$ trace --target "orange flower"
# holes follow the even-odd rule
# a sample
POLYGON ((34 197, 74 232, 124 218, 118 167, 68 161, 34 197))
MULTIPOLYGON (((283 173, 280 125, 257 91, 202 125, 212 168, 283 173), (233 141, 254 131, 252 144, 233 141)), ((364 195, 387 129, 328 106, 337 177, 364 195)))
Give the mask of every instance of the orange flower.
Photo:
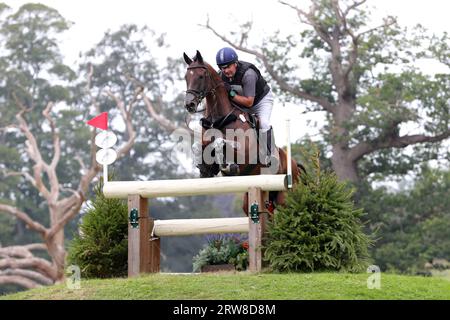
POLYGON ((249 248, 249 244, 248 241, 244 241, 242 244, 242 247, 247 250, 249 248))

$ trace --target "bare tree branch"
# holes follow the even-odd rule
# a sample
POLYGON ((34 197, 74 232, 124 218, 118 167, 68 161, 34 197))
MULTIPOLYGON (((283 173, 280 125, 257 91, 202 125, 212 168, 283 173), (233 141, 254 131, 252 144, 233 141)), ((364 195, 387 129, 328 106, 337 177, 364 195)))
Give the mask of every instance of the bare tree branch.
POLYGON ((22 247, 26 248, 26 249, 31 251, 32 250, 46 250, 47 248, 47 246, 43 243, 35 243, 31 244, 23 245, 22 247))
POLYGON ((24 212, 13 206, 8 205, 4 204, 0 204, 0 212, 5 212, 10 214, 18 218, 24 222, 29 228, 38 232, 43 235, 46 233, 46 228, 41 224, 35 221, 29 217, 29 215, 24 212))
POLYGON ((19 106, 22 110, 16 115, 16 119, 18 120, 20 129, 25 136, 27 140, 26 139, 27 152, 30 157, 35 163, 33 167, 35 186, 39 192, 45 197, 43 198, 50 199, 50 192, 47 188, 43 182, 42 177, 42 172, 46 164, 41 155, 38 144, 34 136, 31 132, 26 121, 22 115, 28 111, 26 109, 16 97, 15 99, 19 106))
POLYGON ((87 171, 87 168, 85 163, 84 162, 83 158, 78 154, 73 158, 80 164, 81 171, 84 173, 87 171))
POLYGON ((0 170, 3 172, 4 176, 4 177, 17 176, 22 176, 28 181, 35 187, 36 187, 36 182, 34 178, 27 172, 20 172, 4 170, 0 170))
POLYGON ((289 7, 297 12, 297 14, 301 23, 304 23, 313 26, 313 24, 311 21, 312 17, 310 13, 307 13, 303 10, 291 4, 284 1, 279 1, 279 3, 289 7))
POLYGON ((46 260, 41 258, 32 257, 30 258, 17 259, 13 258, 7 258, 0 260, 0 269, 10 269, 8 268, 17 269, 33 269, 37 270, 42 273, 47 277, 56 280, 57 276, 57 271, 55 270, 50 262, 46 260))
POLYGON ((377 140, 369 142, 361 142, 355 146, 351 148, 348 157, 350 161, 357 161, 366 155, 378 150, 389 148, 404 148, 408 146, 420 143, 433 142, 438 142, 450 137, 450 130, 447 131, 435 136, 415 135, 398 136, 394 137, 385 138, 381 138, 377 140))
POLYGON ((152 118, 156 120, 166 131, 171 132, 172 132, 177 129, 177 126, 161 114, 157 113, 152 103, 146 94, 143 94, 142 97, 145 104, 148 112, 152 118))
POLYGON ((0 278, 4 277, 5 276, 17 276, 29 279, 33 281, 39 282, 40 284, 47 285, 51 285, 54 283, 53 280, 45 276, 40 273, 34 271, 21 269, 8 269, 4 270, 0 270, 0 278))
POLYGON ((12 276, 8 275, 0 275, 0 285, 5 284, 15 284, 20 286, 24 288, 30 289, 38 287, 40 285, 35 281, 29 279, 29 278, 21 276, 15 275, 12 276))
POLYGON ((59 161, 61 153, 60 146, 60 140, 59 133, 56 128, 54 119, 50 116, 51 109, 53 108, 54 104, 51 102, 49 102, 46 107, 43 111, 42 113, 49 123, 51 128, 53 140, 53 144, 54 152, 53 158, 50 164, 51 169, 54 170, 56 169, 56 166, 59 161))
POLYGON ((77 200, 68 211, 64 209, 64 214, 60 220, 50 228, 50 230, 47 235, 48 238, 51 238, 58 232, 71 220, 76 216, 85 200, 81 194, 80 194, 77 200))
POLYGON ((384 23, 373 28, 367 30, 360 33, 356 36, 358 39, 362 36, 368 33, 370 33, 381 28, 386 28, 396 23, 396 20, 392 17, 388 17, 384 22, 384 23))
POLYGON ((135 141, 136 133, 133 126, 132 121, 131 115, 125 106, 124 102, 109 90, 105 93, 114 100, 116 104, 122 115, 123 120, 125 121, 126 129, 128 133, 129 138, 122 147, 117 150, 117 157, 119 158, 128 153, 135 141))
POLYGON ((343 15, 344 18, 346 18, 350 11, 360 6, 366 2, 368 0, 362 0, 360 1, 354 1, 354 3, 348 7, 347 8, 344 12, 343 15))

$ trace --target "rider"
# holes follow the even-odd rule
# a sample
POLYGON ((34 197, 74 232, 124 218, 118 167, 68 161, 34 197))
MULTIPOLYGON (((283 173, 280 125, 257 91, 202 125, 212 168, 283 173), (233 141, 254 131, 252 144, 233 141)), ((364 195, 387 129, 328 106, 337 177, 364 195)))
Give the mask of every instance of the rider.
POLYGON ((249 113, 254 113, 259 117, 260 125, 260 137, 266 138, 267 144, 266 156, 263 160, 265 165, 271 165, 271 160, 278 158, 274 141, 273 130, 270 124, 270 118, 273 106, 273 95, 270 88, 258 69, 253 64, 243 61, 238 60, 238 56, 234 49, 226 47, 218 51, 216 57, 216 62, 220 70, 220 74, 227 90, 231 100, 241 106, 250 109, 249 113))

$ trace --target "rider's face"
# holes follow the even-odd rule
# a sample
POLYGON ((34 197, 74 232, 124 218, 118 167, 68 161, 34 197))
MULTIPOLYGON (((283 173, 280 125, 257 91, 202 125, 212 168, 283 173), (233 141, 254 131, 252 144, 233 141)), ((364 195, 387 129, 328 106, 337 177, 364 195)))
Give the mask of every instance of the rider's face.
POLYGON ((227 78, 231 78, 234 77, 235 74, 237 69, 237 63, 231 63, 231 64, 224 66, 220 67, 220 68, 227 78))

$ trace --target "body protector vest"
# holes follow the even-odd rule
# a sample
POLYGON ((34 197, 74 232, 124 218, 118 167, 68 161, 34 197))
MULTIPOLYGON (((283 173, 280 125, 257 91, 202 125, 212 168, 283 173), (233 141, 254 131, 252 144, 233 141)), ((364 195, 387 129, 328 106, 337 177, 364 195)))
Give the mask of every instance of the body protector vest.
POLYGON ((237 61, 238 65, 237 70, 234 77, 231 82, 221 71, 221 76, 223 81, 228 83, 232 85, 242 86, 242 80, 245 73, 249 68, 253 69, 256 73, 258 77, 256 84, 255 92, 255 96, 253 105, 256 105, 270 90, 270 88, 258 69, 257 67, 250 63, 242 61, 237 61))

